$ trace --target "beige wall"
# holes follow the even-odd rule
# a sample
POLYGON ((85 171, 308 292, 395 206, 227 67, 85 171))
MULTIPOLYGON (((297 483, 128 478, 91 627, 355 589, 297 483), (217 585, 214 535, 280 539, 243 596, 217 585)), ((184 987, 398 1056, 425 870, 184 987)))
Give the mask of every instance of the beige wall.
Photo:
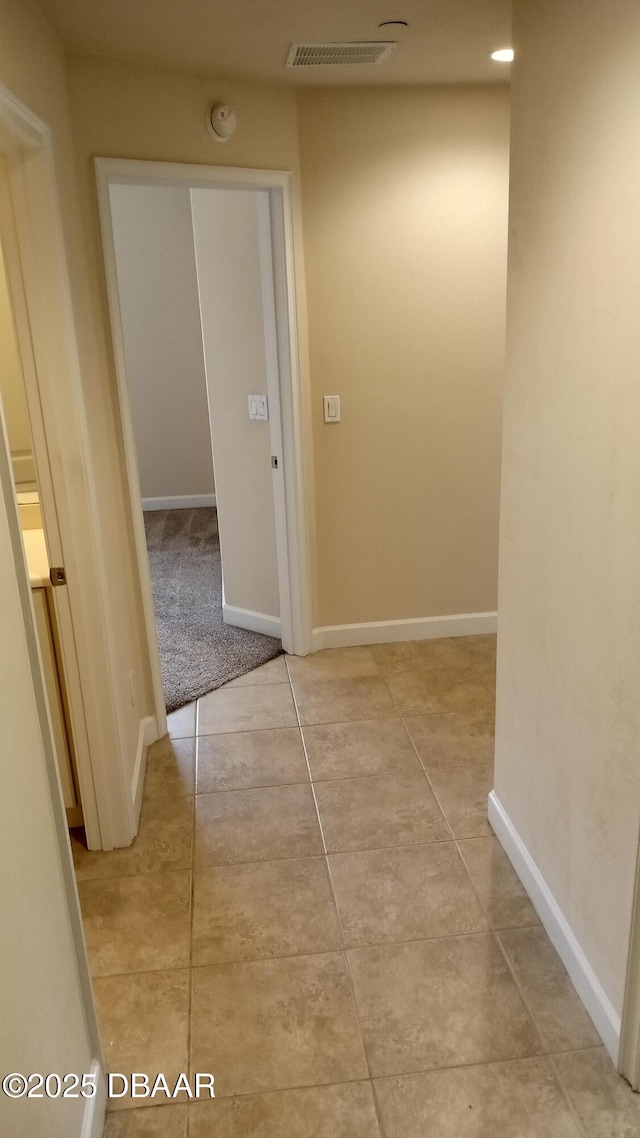
MULTIPOLYGON (((75 135, 87 216, 94 218, 92 155, 291 169, 297 191, 300 143, 303 162, 304 267, 298 262, 304 410, 313 412, 314 436, 306 439, 308 489, 317 484, 319 598, 314 613, 315 624, 350 623, 496 609, 497 520, 506 248, 508 93, 502 88, 309 91, 296 93, 221 81, 198 75, 71 56, 68 65, 75 135), (205 107, 213 97, 229 100, 238 113, 239 129, 227 145, 215 144, 202 124, 205 107), (320 421, 322 393, 341 393, 344 419, 339 427, 324 427, 320 421), (311 313, 312 392, 308 395, 304 279, 311 313)), ((310 509, 312 563, 314 518, 310 509)))
POLYGON ((191 193, 202 328, 216 470, 216 485, 225 603, 277 618, 280 613, 269 423, 248 419, 248 394, 267 394, 268 382, 263 285, 263 241, 270 239, 260 223, 259 208, 268 208, 268 194, 264 191, 193 189, 191 193))
POLYGON ((214 488, 211 437, 208 422, 208 410, 189 187, 113 185, 110 192, 120 307, 142 499, 213 494, 214 488))
POLYGON ((299 166, 295 93, 289 89, 278 89, 223 80, 216 76, 142 65, 112 62, 101 58, 69 55, 67 68, 70 98, 78 158, 88 183, 84 191, 93 190, 92 157, 97 156, 297 170, 299 166), (215 99, 231 103, 238 116, 238 130, 228 142, 221 144, 213 139, 205 124, 206 107, 215 99))
MULTIPOLYGON (((299 165, 296 97, 294 92, 221 80, 211 76, 107 61, 90 57, 69 56, 67 69, 77 158, 79 164, 84 212, 91 230, 91 251, 99 261, 99 238, 96 219, 95 186, 92 158, 100 156, 283 170, 293 173, 294 219, 298 251, 296 269, 300 351, 305 470, 311 565, 315 565, 314 539, 313 456, 308 395, 308 370, 304 276, 298 190, 299 165), (238 116, 238 130, 226 144, 217 143, 205 127, 205 111, 214 98, 231 103, 238 116)), ((107 326, 106 303, 103 297, 105 330, 107 326)), ((315 619, 318 612, 313 581, 315 619)))
POLYGON ((309 319, 315 457, 320 623, 337 624, 495 610, 506 255, 509 100, 507 88, 308 90, 299 95, 303 217, 309 319), (342 396, 342 424, 322 424, 322 393, 342 396))
MULTIPOLYGON (((0 746, 2 789, 0 796, 0 892, 3 918, 0 922, 0 1006, 3 1010, 0 1037, 0 1068, 3 1072, 90 1072, 95 1055, 88 1026, 63 870, 65 860, 68 880, 72 881, 71 857, 67 842, 61 858, 49 778, 55 760, 50 752, 48 770, 40 716, 46 717, 41 691, 38 706, 32 678, 36 645, 31 624, 31 658, 28 650, 22 605, 31 621, 29 590, 24 569, 22 596, 18 590, 14 557, 22 557, 17 519, 13 512, 11 534, 5 502, 12 499, 12 485, 0 414, 0 475, 3 484, 0 499, 0 746)), ((9 1099, 0 1094, 0 1132, 12 1138, 80 1138, 85 1100, 9 1099)), ((58 801, 58 824, 64 826, 63 807, 58 801)), ((80 913, 74 898, 78 927, 80 913)))
POLYGON ((496 792, 531 854, 617 1013, 621 1012, 640 818, 640 473, 638 442, 640 415, 640 355, 638 205, 640 198, 640 150, 637 144, 640 91, 640 10, 635 0, 584 0, 580 5, 564 0, 516 2, 508 325, 501 544, 496 792))

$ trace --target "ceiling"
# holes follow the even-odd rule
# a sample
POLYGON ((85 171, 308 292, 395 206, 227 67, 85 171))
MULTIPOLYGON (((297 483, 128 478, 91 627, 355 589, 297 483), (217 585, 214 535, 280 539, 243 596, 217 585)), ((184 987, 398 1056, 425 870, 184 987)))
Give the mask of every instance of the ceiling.
POLYGON ((510 44, 511 0, 321 0, 191 0, 39 0, 41 9, 69 50, 135 61, 210 72, 224 78, 299 85, 340 85, 431 84, 503 81, 509 78, 509 66, 491 61, 490 51, 510 44), (290 42, 395 39, 399 43, 386 62, 376 65, 287 69, 284 65, 290 42), (409 28, 378 28, 380 21, 399 18, 409 22, 409 28))

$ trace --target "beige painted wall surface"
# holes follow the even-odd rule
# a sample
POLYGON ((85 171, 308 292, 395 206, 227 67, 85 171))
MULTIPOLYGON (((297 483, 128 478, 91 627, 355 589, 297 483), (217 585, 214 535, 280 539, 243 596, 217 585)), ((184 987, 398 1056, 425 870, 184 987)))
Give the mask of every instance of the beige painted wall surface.
POLYGON ((31 452, 31 436, 25 391, 17 345, 11 305, 5 273, 3 255, 0 247, 0 388, 10 448, 11 452, 31 452))
MULTIPOLYGON (((314 566, 313 446, 310 429, 305 297, 298 187, 299 164, 296 97, 292 91, 226 81, 212 76, 108 61, 91 57, 69 56, 67 67, 77 157, 80 171, 84 215, 91 230, 91 252, 99 262, 99 238, 96 218, 93 157, 99 156, 283 170, 293 173, 294 221, 297 245, 296 280, 300 337, 300 359, 306 486, 309 527, 310 562, 314 566), (205 127, 205 111, 214 99, 231 103, 238 116, 238 130, 227 144, 216 143, 205 127)), ((106 301, 102 284, 104 320, 106 329, 106 301)))
POLYGON ((640 150, 637 144, 637 110, 640 99, 640 10, 635 0, 584 1, 516 0, 507 364, 501 542, 496 792, 533 857, 614 1007, 621 1012, 640 818, 640 490, 638 362, 640 358, 638 203, 640 199, 640 150))
POLYGON ((121 315, 142 499, 212 494, 214 489, 211 437, 208 422, 208 410, 189 188, 113 185, 110 192, 121 315))
POLYGON ((507 88, 308 90, 299 94, 305 256, 309 310, 321 625, 495 610, 506 255, 509 101, 507 88), (325 426, 322 421, 322 393, 342 396, 342 424, 325 426))
MULTIPOLYGON (((72 934, 44 751, 5 504, 0 495, 0 724, 0 764, 2 771, 2 792, 0 796, 0 895, 3 899, 0 926, 0 1005, 3 1014, 0 1035, 0 1068, 3 1072, 89 1072, 94 1058, 85 1016, 84 1004, 72 934)), ((0 1094, 0 1132, 10 1138, 80 1138, 85 1100, 9 1099, 0 1094)), ((7 454, 0 455, 6 477, 5 492, 11 493, 7 454)), ((3 423, 0 415, 0 447, 4 447, 3 423)), ((20 541, 14 514, 14 538, 20 541)), ((25 579, 24 590, 29 605, 28 587, 25 579)))
POLYGON ((248 394, 267 394, 267 366, 262 278, 263 268, 259 214, 260 200, 269 207, 267 192, 201 189, 191 191, 193 221, 207 381, 216 467, 217 498, 225 603, 273 617, 280 615, 274 504, 270 458, 269 422, 248 420, 248 394))
MULTIPOLYGON (((16 0, 0 0, 0 81, 47 123, 51 130, 55 168, 73 304, 86 410, 91 436, 96 486, 100 507, 101 554, 104 560, 109 591, 109 623, 113 648, 113 674, 117 703, 117 714, 126 752, 124 763, 134 767, 140 718, 152 712, 150 675, 140 636, 142 621, 139 592, 133 570, 132 549, 124 504, 120 444, 115 430, 113 396, 109 381, 107 343, 101 321, 97 258, 87 261, 87 244, 78 197, 77 168, 73 151, 63 54, 57 41, 33 5, 16 0), (128 673, 132 672, 137 697, 132 707, 128 673)), ((115 745, 115 723, 110 723, 115 745)))

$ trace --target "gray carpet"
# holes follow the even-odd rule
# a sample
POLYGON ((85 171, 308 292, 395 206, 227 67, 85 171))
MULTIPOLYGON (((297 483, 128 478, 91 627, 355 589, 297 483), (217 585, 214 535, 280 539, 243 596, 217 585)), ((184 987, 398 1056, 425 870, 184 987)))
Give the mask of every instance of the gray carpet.
POLYGON ((166 708, 170 712, 233 679, 244 674, 282 653, 280 640, 222 624, 221 562, 216 508, 193 509, 148 512, 144 515, 166 708))

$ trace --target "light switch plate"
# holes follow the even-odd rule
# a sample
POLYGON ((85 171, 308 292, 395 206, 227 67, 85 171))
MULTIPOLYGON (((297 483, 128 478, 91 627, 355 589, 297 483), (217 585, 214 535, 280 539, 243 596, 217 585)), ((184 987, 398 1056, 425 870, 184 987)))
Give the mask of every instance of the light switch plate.
POLYGON ((248 395, 248 405, 249 419, 259 421, 268 421, 269 417, 268 408, 268 399, 267 395, 248 395))
POLYGON ((324 415, 324 423, 339 423, 341 418, 340 395, 326 395, 323 397, 324 415))

